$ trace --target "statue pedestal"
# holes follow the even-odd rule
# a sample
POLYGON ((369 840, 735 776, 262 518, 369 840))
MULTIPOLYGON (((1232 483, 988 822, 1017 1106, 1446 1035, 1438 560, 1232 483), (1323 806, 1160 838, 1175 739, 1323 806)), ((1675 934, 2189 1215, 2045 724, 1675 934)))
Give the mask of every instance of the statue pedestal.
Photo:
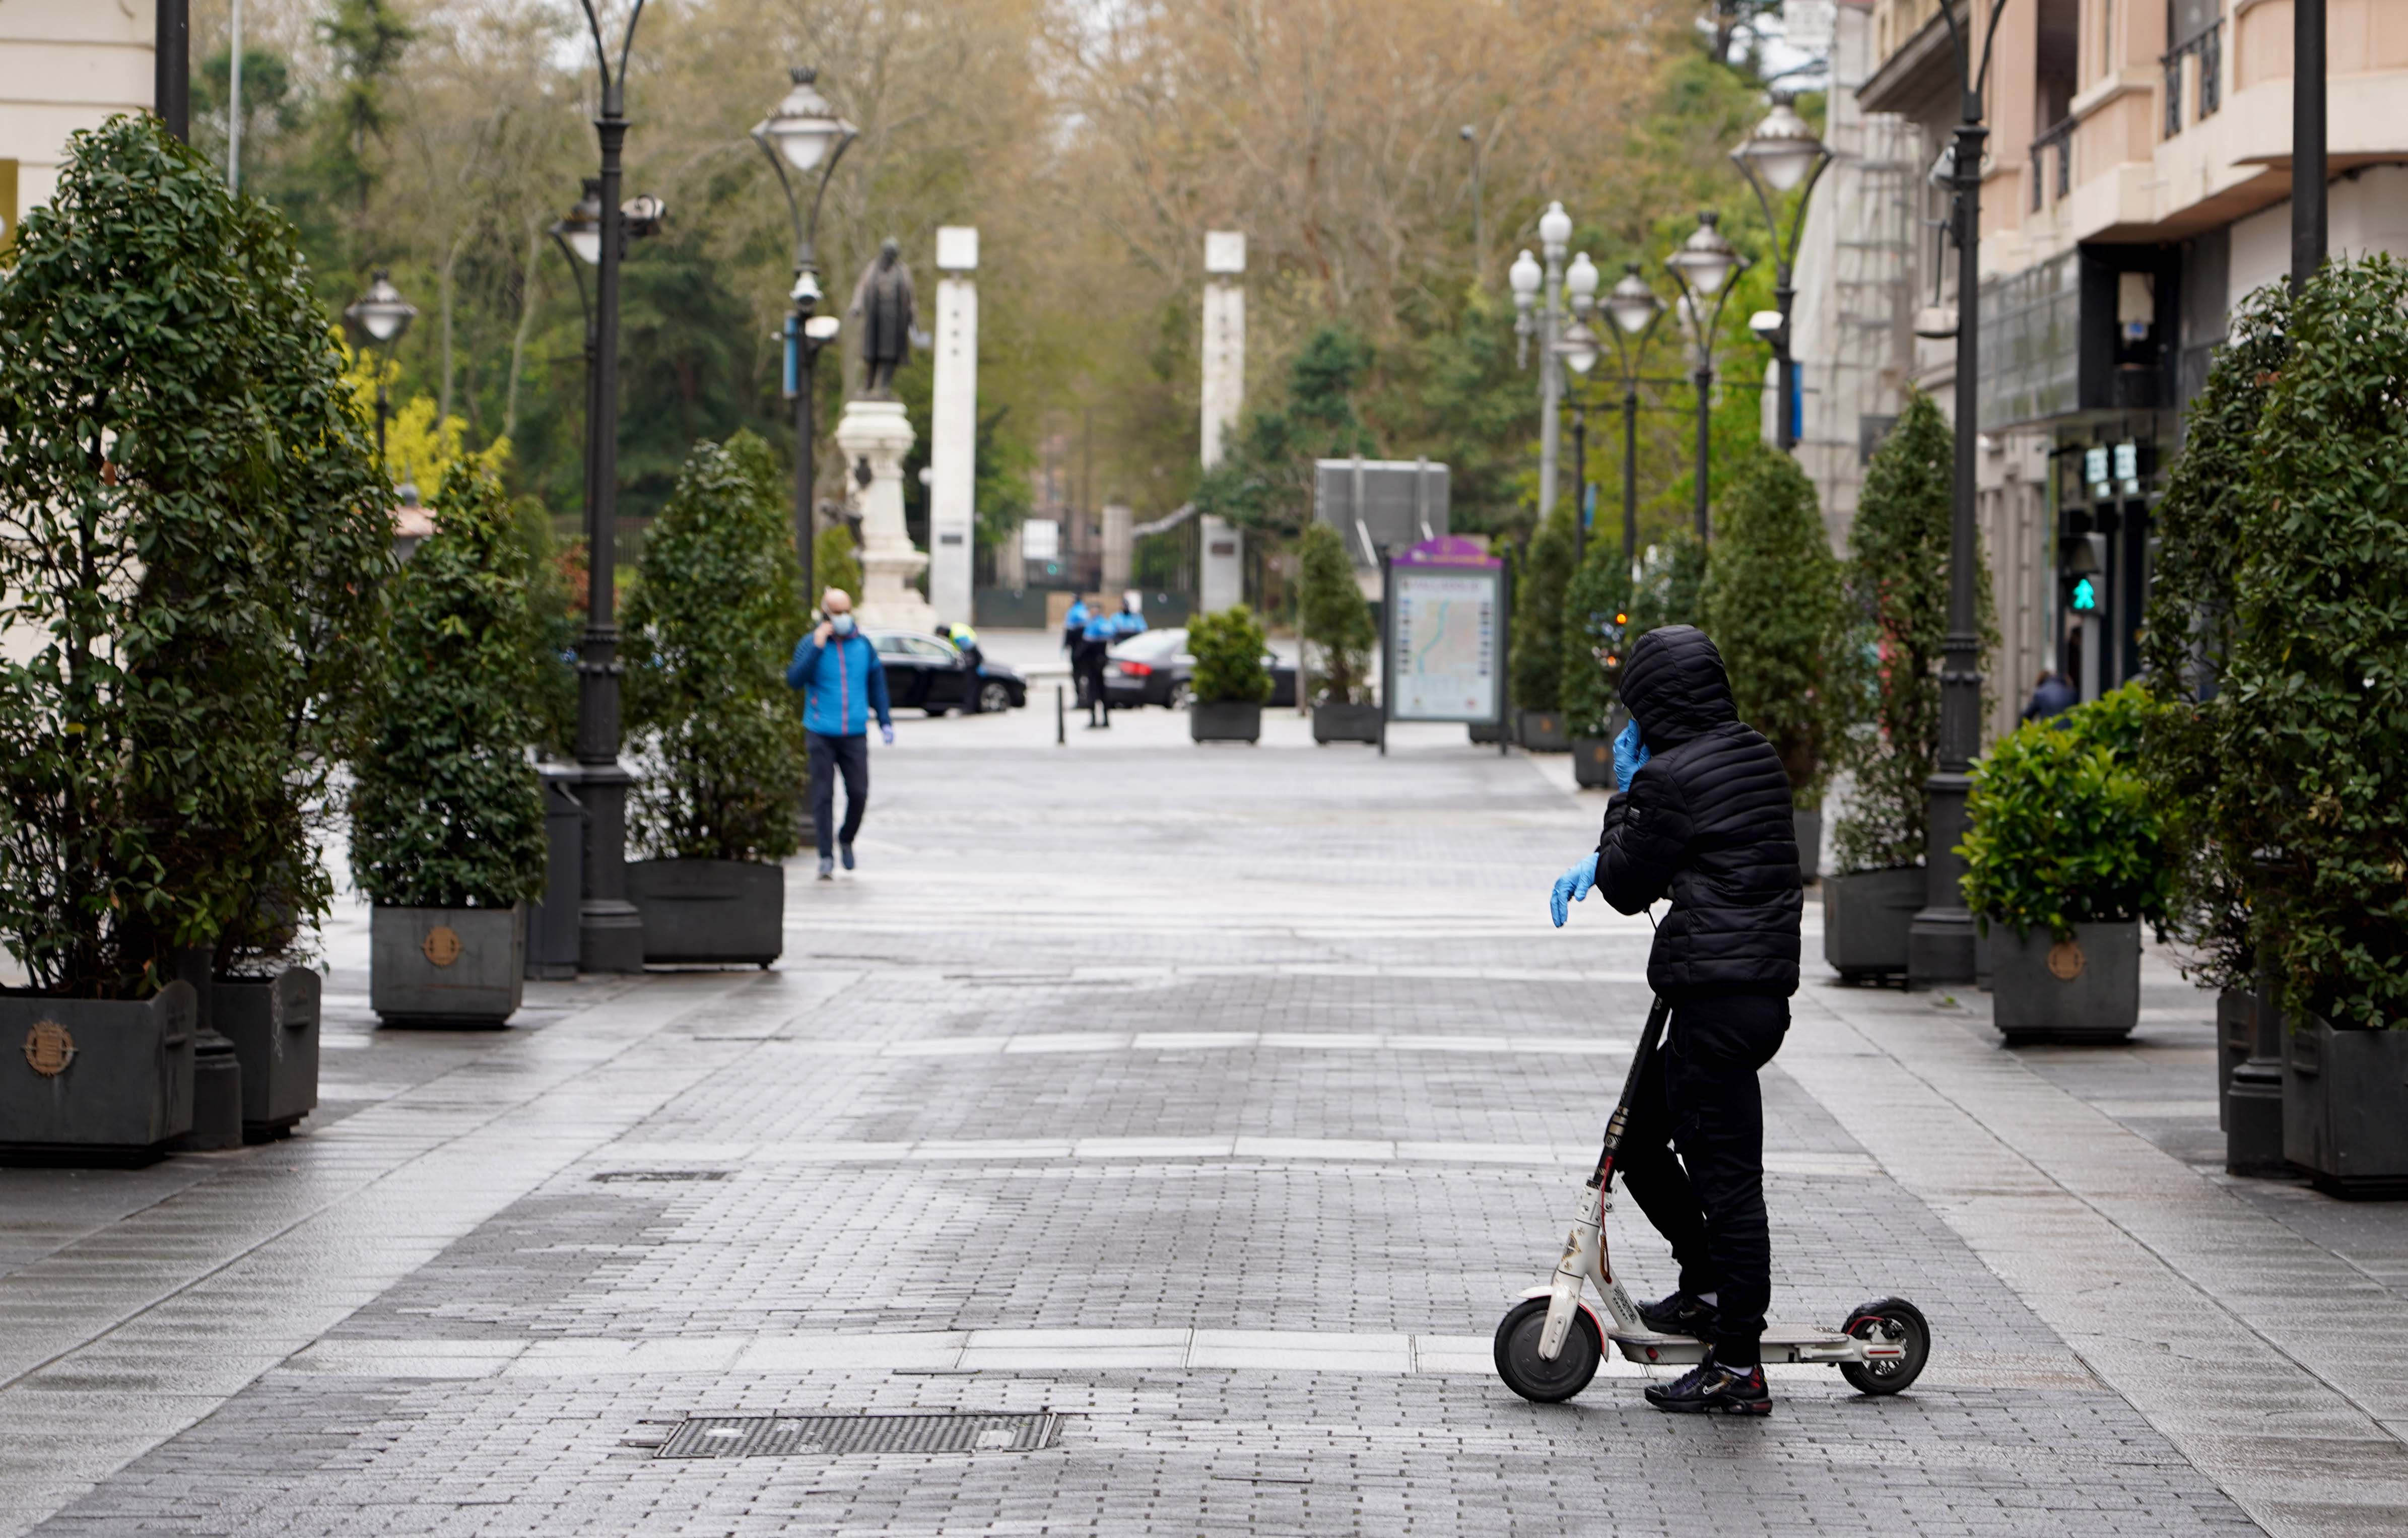
POLYGON ((871 479, 859 493, 864 512, 861 561, 864 592, 854 596, 861 623, 867 627, 934 630, 937 614, 910 583, 927 567, 929 557, 912 544, 905 528, 902 460, 916 439, 900 401, 855 399, 847 403, 834 437, 844 455, 848 475, 859 485, 853 467, 867 462, 871 479))

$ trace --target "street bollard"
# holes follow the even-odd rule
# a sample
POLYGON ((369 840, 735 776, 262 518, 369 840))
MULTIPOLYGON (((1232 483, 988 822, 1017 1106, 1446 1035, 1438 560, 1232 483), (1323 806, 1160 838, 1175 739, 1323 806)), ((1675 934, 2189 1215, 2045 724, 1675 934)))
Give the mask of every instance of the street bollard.
POLYGON ((1064 689, 1057 683, 1055 690, 1056 716, 1056 737, 1057 746, 1067 746, 1064 689))

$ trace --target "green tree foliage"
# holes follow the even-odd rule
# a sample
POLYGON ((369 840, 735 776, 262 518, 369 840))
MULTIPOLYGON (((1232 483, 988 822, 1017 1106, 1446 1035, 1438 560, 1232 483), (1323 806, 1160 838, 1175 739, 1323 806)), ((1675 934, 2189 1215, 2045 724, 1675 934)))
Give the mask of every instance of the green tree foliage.
POLYGON ((359 764, 352 797, 351 862, 355 882, 378 905, 396 907, 504 908, 539 894, 547 847, 537 778, 525 756, 535 734, 525 562, 496 478, 482 469, 450 475, 432 507, 437 531, 419 545, 393 589, 392 661, 378 734, 359 764))
POLYGON ((1259 703, 1270 695, 1273 682, 1262 663, 1265 648, 1264 632, 1248 607, 1241 603, 1223 611, 1195 616, 1188 625, 1187 650, 1197 659, 1192 682, 1196 698, 1201 703, 1259 703))
MULTIPOLYGON (((673 223, 663 234, 642 243, 641 260, 630 260, 623 269, 624 302, 622 323, 624 403, 619 432, 620 517, 647 518, 658 512, 677 483, 690 446, 700 440, 724 438, 751 423, 771 429, 749 375, 752 357, 739 345, 751 329, 746 309, 726 285, 723 267, 707 253, 702 228, 673 223)), ((821 359, 824 367, 836 362, 833 352, 821 359)))
POLYGON ((1620 669, 1632 641, 1630 573, 1618 546, 1599 541, 1591 543, 1581 567, 1567 588, 1562 630, 1560 704, 1572 738, 1597 738, 1608 735, 1609 719, 1617 701, 1620 669))
POLYGON ((2272 383, 2252 447, 2254 461, 2240 518, 2237 618, 2214 721, 2213 749, 2229 767, 2212 801, 2215 835, 2228 850, 2265 852, 2272 875, 2253 884, 2252 932, 2272 945, 2287 1007, 2322 1015, 2337 1027, 2408 1028, 2408 267, 2382 255, 2328 265, 2289 313, 2289 352, 2272 383))
POLYGON ((537 722, 536 746, 545 756, 566 760, 573 752, 579 690, 578 657, 585 618, 585 568, 581 539, 563 548, 554 539, 549 514, 538 498, 522 496, 511 501, 512 527, 525 568, 535 674, 533 706, 537 722))
POLYGON ((1632 597, 1628 643, 1632 645, 1650 629, 1676 624, 1705 625, 1704 597, 1712 568, 1709 547, 1697 540, 1690 529, 1678 528, 1664 544, 1644 551, 1632 597))
POLYGON ((335 56, 337 85, 320 102, 321 173, 333 191, 365 213, 377 177, 371 152, 383 140, 392 121, 385 92, 417 33, 386 0, 335 0, 332 13, 316 22, 321 40, 335 56))
POLYGON ((341 380, 341 360, 282 221, 257 200, 229 196, 214 169, 143 114, 76 135, 55 197, 22 222, 0 282, 0 625, 12 639, 0 675, 0 927, 36 987, 82 997, 143 997, 162 982, 171 947, 224 941, 236 952, 282 953, 330 898, 312 841, 329 778, 362 727, 354 707, 377 669, 383 580, 391 566, 390 495, 341 380))
MULTIPOLYGON (((838 588, 858 601, 862 593, 863 574, 858 559, 858 540, 850 524, 839 522, 820 530, 813 540, 814 582, 824 592, 829 588, 838 588)), ((816 611, 820 593, 808 595, 808 605, 816 611)))
POLYGON ((723 445, 696 444, 673 495, 651 531, 627 608, 627 726, 648 769, 630 798, 631 837, 638 851, 652 857, 778 861, 800 848, 800 788, 808 775, 802 726, 783 680, 783 668, 807 623, 778 467, 766 443, 747 431, 723 445))
POLYGON ((1369 694, 1371 651, 1378 640, 1369 608, 1363 597, 1341 536, 1332 525, 1316 521, 1307 525, 1299 540, 1301 639, 1316 665, 1306 681, 1307 698, 1316 702, 1354 704, 1369 694))
POLYGON ((2006 924, 2021 937, 2037 928, 2066 940, 2078 923, 2162 919, 2172 894, 2172 870, 2165 850, 2158 807, 2140 763, 2141 744, 2152 705, 2143 688, 2137 683, 2049 721, 2028 724, 1974 764, 1967 805, 1968 829, 1956 851, 1967 860, 1962 887, 1969 908, 1985 921, 2006 924))
POLYGON ((1199 511, 1246 526, 1293 537, 1311 520, 1314 459, 1372 454, 1374 443, 1352 399, 1372 363, 1371 348, 1343 326, 1324 326, 1313 333, 1291 365, 1284 404, 1249 413, 1229 457, 1203 477, 1195 497, 1199 511))
POLYGON ((1830 551, 1813 486, 1790 456, 1757 446, 1739 471, 1717 521, 1717 556, 1704 592, 1705 625, 1726 661, 1740 718, 1764 735, 1780 755, 1799 807, 1818 807, 1832 742, 1841 727, 1830 671, 1845 606, 1841 564, 1830 551))
POLYGON ((2247 851, 2232 849, 2218 839, 2209 815, 2229 774, 2216 740, 2217 676, 2239 639, 2237 588, 2258 432, 2272 383, 2287 358, 2288 288, 2278 282, 2252 295, 2236 316, 2201 394, 2189 408, 2185 441, 2156 514, 2158 537, 2143 649, 2148 685, 2158 708, 2149 716, 2144 762, 2157 788, 2178 884, 2168 928, 2184 946, 2186 974, 2217 988, 2248 988, 2257 964, 2249 930, 2247 851))
POLYGON ((1562 638, 1565 627, 1565 597, 1573 562, 1574 530, 1570 506, 1566 502, 1541 522, 1515 572, 1512 602, 1509 684, 1513 703, 1518 710, 1550 712, 1560 708, 1562 638))

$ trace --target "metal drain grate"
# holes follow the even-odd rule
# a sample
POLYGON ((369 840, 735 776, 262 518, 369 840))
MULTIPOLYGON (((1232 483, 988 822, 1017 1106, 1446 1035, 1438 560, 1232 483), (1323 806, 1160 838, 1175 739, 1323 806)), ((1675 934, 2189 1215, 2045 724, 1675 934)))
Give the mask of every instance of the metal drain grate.
POLYGON ((654 1183, 725 1181, 733 1171, 723 1170, 620 1170, 597 1172, 590 1178, 596 1183, 654 1183))
POLYGON ((1049 1412, 1027 1414, 845 1414, 794 1416, 702 1416, 685 1420, 653 1454, 658 1459, 733 1458, 757 1456, 903 1453, 1025 1452, 1054 1447, 1060 1438, 1061 1417, 1049 1412))

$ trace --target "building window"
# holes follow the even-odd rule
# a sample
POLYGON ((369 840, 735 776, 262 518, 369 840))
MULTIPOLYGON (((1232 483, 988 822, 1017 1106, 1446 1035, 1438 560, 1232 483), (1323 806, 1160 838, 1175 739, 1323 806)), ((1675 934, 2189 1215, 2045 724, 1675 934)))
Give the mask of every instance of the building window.
POLYGON ((2163 57, 2165 87, 2164 137, 2177 137, 2185 128, 2184 80, 2186 59, 2197 58, 2198 73, 2196 122, 2214 115, 2220 106, 2221 27, 2221 0, 2167 0, 2169 50, 2163 57))

